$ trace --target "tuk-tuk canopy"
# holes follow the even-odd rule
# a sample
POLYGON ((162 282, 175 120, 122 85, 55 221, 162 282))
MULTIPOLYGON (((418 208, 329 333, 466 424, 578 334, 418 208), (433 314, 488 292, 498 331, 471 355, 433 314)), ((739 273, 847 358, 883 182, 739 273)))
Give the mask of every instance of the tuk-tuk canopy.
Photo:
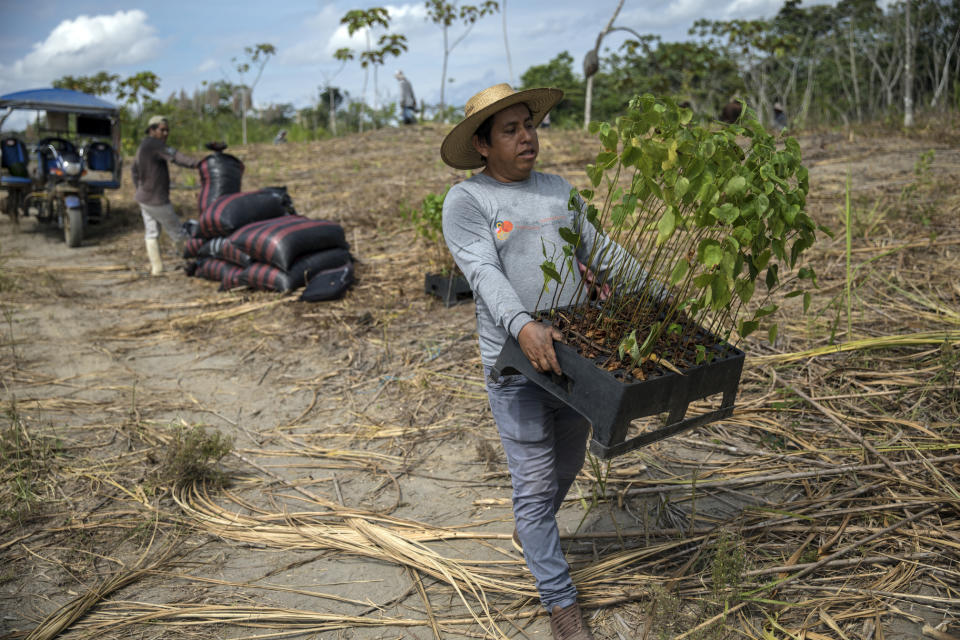
POLYGON ((90 115, 115 116, 119 115, 119 107, 113 104, 91 95, 74 90, 53 88, 43 88, 20 91, 0 96, 0 108, 29 109, 90 115))

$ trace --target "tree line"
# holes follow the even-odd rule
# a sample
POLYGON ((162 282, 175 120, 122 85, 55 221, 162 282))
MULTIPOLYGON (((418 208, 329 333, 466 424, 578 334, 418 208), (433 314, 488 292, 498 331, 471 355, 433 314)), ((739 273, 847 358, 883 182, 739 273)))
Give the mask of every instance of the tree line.
MULTIPOLYGON (((568 50, 545 63, 529 67, 521 74, 519 88, 553 86, 565 90, 565 98, 551 113, 554 126, 579 128, 593 119, 611 120, 621 113, 632 96, 649 93, 685 102, 702 117, 715 117, 730 99, 744 100, 764 120, 771 118, 773 103, 781 103, 793 128, 884 120, 911 126, 914 112, 960 111, 960 4, 953 0, 907 0, 881 8, 875 0, 841 0, 835 5, 802 6, 800 0, 787 0, 772 19, 715 21, 699 20, 690 27, 688 41, 668 42, 616 21, 624 0, 620 1, 608 23, 590 44, 580 66, 568 50), (601 46, 605 37, 618 30, 630 35, 616 50, 601 46)), ((164 112, 176 123, 173 135, 187 145, 217 138, 235 143, 270 141, 279 129, 286 129, 289 141, 304 141, 389 125, 396 121, 396 104, 380 104, 377 69, 408 51, 405 35, 392 32, 387 8, 348 11, 340 20, 350 34, 361 33, 365 42, 362 50, 340 49, 333 56, 341 65, 335 73, 325 75, 311 106, 297 110, 292 104, 270 104, 254 109, 253 92, 276 48, 267 42, 250 46, 230 61, 238 78, 205 82, 190 93, 181 90, 162 100, 155 96, 160 80, 149 70, 124 78, 103 71, 90 76, 60 78, 54 85, 117 98, 123 103, 124 146, 133 148, 141 135, 145 114, 164 112), (334 84, 337 76, 349 63, 359 63, 364 75, 362 95, 354 97, 334 84), (373 73, 373 101, 367 99, 368 77, 373 73)), ((442 0, 426 0, 428 18, 443 31, 439 104, 427 105, 420 117, 447 122, 458 117, 462 108, 445 104, 447 63, 454 50, 481 18, 504 11, 504 45, 510 61, 506 32, 506 3, 489 0, 475 6, 442 0)))

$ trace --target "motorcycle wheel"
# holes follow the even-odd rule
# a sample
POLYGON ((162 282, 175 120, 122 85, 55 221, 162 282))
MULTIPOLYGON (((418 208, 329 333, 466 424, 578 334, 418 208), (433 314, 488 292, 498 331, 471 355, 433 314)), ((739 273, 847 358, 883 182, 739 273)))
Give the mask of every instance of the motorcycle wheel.
POLYGON ((68 247, 75 248, 81 245, 83 234, 83 213, 82 208, 67 208, 63 216, 63 228, 65 241, 68 247))

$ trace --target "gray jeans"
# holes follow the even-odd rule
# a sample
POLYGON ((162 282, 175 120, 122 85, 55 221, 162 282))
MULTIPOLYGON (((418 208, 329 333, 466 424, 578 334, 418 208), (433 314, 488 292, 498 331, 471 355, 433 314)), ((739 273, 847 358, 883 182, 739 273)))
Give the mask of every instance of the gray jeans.
POLYGON ((566 607, 576 601, 577 593, 561 548, 558 528, 555 516, 584 462, 589 424, 585 418, 522 375, 502 376, 498 382, 491 381, 489 368, 485 367, 488 398, 506 456, 513 486, 513 508, 517 530, 524 552, 525 561, 535 579, 543 606, 550 612, 554 606, 566 607))
POLYGON ((186 239, 186 235, 181 226, 181 222, 172 204, 168 203, 163 205, 150 205, 139 203, 145 228, 145 239, 159 238, 159 226, 161 225, 168 235, 178 246, 186 239))

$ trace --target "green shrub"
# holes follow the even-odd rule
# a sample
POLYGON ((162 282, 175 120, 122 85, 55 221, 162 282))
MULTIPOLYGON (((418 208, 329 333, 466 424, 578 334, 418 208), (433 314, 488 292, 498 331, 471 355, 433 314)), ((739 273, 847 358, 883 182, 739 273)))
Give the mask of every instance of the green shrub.
POLYGON ((218 466, 219 461, 231 452, 234 440, 216 431, 209 434, 203 426, 197 425, 190 427, 184 425, 175 427, 167 447, 167 454, 159 472, 160 480, 175 486, 183 486, 195 483, 205 482, 218 486, 223 485, 227 476, 218 466))

